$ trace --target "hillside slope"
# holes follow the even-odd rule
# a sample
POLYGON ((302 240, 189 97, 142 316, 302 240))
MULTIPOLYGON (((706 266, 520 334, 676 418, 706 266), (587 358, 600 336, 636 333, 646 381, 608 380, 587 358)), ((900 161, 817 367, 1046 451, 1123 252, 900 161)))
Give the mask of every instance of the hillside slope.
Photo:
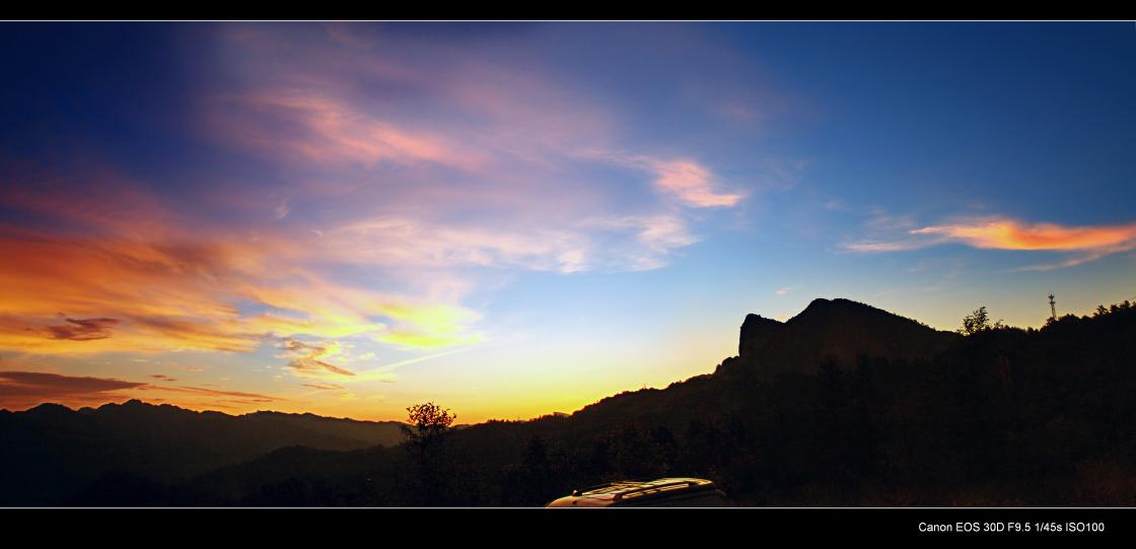
POLYGON ((965 337, 935 331, 909 319, 845 300, 819 300, 785 323, 747 317, 738 338, 741 355, 724 360, 714 373, 697 376, 662 389, 645 389, 607 397, 568 416, 553 415, 529 421, 491 421, 454 430, 440 457, 446 489, 433 499, 423 499, 412 455, 399 447, 370 447, 390 425, 271 413, 237 417, 132 403, 77 412, 49 405, 18 414, 0 413, 0 432, 8 449, 2 467, 3 494, 8 504, 60 503, 174 505, 538 505, 577 488, 612 479, 691 476, 715 479, 738 503, 762 505, 1136 505, 1136 309, 1128 302, 1088 317, 1067 316, 1039 330, 993 329, 965 337))
POLYGON ((216 412, 196 412, 169 405, 157 406, 136 401, 75 410, 49 403, 21 412, 0 411, 0 437, 6 449, 0 456, 0 504, 57 501, 105 474, 122 472, 157 481, 172 482, 224 466, 245 461, 279 448, 298 445, 331 450, 346 450, 401 443, 402 437, 398 422, 374 422, 329 418, 308 414, 260 412, 237 416, 216 412))

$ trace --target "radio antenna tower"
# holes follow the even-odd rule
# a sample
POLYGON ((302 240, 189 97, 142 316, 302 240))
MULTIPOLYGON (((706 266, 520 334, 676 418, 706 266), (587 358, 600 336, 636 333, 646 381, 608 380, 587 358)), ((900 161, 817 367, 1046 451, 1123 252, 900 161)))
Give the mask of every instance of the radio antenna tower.
POLYGON ((1051 320, 1056 320, 1055 297, 1051 292, 1048 297, 1049 297, 1049 302, 1051 309, 1051 320))

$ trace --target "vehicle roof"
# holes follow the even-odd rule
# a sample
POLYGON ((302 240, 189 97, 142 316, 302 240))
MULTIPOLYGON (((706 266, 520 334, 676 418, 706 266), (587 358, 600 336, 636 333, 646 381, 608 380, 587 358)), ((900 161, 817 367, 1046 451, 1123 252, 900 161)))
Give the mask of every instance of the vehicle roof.
POLYGON ((712 481, 704 479, 680 477, 673 477, 646 481, 621 480, 574 491, 572 495, 560 498, 552 502, 548 506, 607 506, 630 503, 677 495, 716 489, 712 481))

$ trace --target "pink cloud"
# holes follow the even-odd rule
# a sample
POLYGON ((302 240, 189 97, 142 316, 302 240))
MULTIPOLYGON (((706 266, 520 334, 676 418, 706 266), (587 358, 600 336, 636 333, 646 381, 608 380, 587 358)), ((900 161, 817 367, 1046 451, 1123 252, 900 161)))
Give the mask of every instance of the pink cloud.
POLYGON ((109 175, 25 189, 12 184, 8 204, 46 220, 44 229, 4 228, 0 247, 13 261, 0 270, 5 314, 0 320, 0 347, 44 353, 149 352, 177 349, 247 352, 259 347, 266 336, 336 338, 361 335, 406 346, 435 346, 469 341, 476 314, 460 305, 480 267, 560 272, 642 270, 660 268, 697 239, 676 205, 723 208, 737 204, 741 195, 718 190, 710 170, 693 161, 637 158, 635 168, 651 174, 664 200, 630 203, 621 199, 621 181, 594 180, 595 163, 609 160, 580 154, 589 147, 616 151, 618 119, 576 88, 541 71, 497 66, 456 49, 445 50, 430 67, 388 53, 382 41, 339 27, 274 31, 238 26, 223 28, 218 50, 230 72, 202 85, 206 98, 194 119, 208 119, 210 135, 242 152, 253 149, 280 167, 262 181, 186 181, 177 203, 147 193, 148 185, 109 175), (347 281, 348 266, 372 266, 383 291, 347 281), (80 225, 82 234, 61 234, 56 226, 80 225))
POLYGON ((225 136, 247 146, 301 157, 320 163, 346 162, 371 167, 386 163, 397 164, 428 163, 466 170, 476 170, 485 164, 484 157, 441 136, 418 130, 409 129, 373 116, 342 101, 310 91, 287 90, 261 92, 252 95, 233 97, 215 118, 218 129, 225 136))
POLYGON ((579 151, 579 157, 650 172, 654 177, 653 186, 665 196, 684 206, 699 208, 730 207, 735 206, 745 198, 744 194, 736 192, 729 192, 719 189, 713 174, 709 168, 693 160, 678 158, 665 159, 651 156, 609 151, 595 148, 589 148, 579 151))
POLYGON ((714 189, 712 181, 712 176, 709 170, 695 162, 683 160, 674 160, 670 161, 657 161, 653 163, 657 176, 655 183, 656 187, 665 192, 673 195, 687 205, 700 208, 713 207, 730 207, 736 205, 742 198, 741 194, 720 192, 714 189))

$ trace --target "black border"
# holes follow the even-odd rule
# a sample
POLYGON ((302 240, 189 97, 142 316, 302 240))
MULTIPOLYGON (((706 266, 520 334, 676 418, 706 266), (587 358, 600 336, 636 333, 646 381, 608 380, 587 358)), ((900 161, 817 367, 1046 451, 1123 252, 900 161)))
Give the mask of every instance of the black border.
POLYGON ((432 547, 444 542, 522 542, 531 547, 566 544, 665 543, 668 547, 681 540, 693 540, 701 546, 753 546, 781 541, 822 539, 849 540, 984 538, 1001 539, 1136 540, 1136 508, 879 508, 551 509, 479 508, 457 509, 328 508, 136 509, 61 509, 0 509, 0 524, 10 536, 17 531, 42 541, 57 542, 66 537, 77 541, 142 542, 148 546, 170 542, 232 545, 236 543, 337 543, 352 537, 376 546, 418 542, 432 547), (975 532, 921 533, 920 524, 971 524, 975 532), (1014 531, 1012 524, 1051 522, 1061 526, 1061 531, 1014 531), (1067 523, 1103 523, 1104 532, 1069 532, 1067 523), (986 525, 1006 524, 1003 532, 981 532, 986 525))
MULTIPOLYGON (((746 547, 786 540, 825 539, 1042 538, 1101 540, 1136 539, 1136 508, 748 508, 726 509, 240 509, 70 509, 0 509, 0 523, 10 540, 17 534, 34 543, 72 539, 76 541, 157 545, 172 541, 217 544, 287 542, 336 543, 346 536, 371 545, 481 541, 523 543, 530 546, 657 542, 672 545, 680 539, 699 540, 699 546, 725 545, 746 547), (919 523, 953 524, 1019 523, 1060 523, 1063 531, 921 533, 919 523), (1104 532, 1069 533, 1063 526, 1070 522, 1105 524, 1104 532)), ((576 13, 591 6, 450 6, 366 4, 347 6, 284 4, 253 6, 174 4, 125 7, 101 5, 71 6, 66 14, 57 6, 26 3, 0 11, 3 25, 20 25, 15 20, 356 20, 654 20, 936 20, 1136 20, 1136 4, 1101 6, 1077 5, 1086 12, 1069 14, 1069 6, 1023 9, 983 7, 980 11, 953 4, 950 10, 862 6, 821 8, 803 3, 724 8, 695 4, 648 10, 606 6, 588 16, 576 13)))

